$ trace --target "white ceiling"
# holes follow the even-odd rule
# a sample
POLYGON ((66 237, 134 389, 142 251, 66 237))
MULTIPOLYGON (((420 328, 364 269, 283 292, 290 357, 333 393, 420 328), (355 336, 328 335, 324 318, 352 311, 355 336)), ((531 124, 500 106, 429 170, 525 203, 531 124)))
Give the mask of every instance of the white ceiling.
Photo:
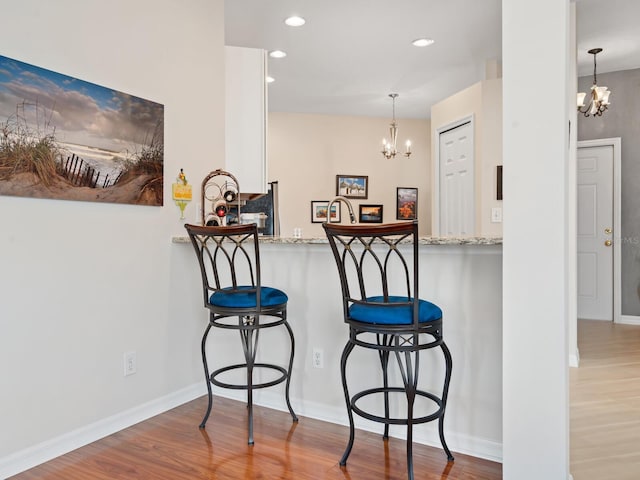
MULTIPOLYGON (((397 92, 396 115, 400 118, 429 118, 431 105, 485 78, 485 66, 492 61, 501 61, 501 0, 225 0, 225 44, 285 51, 288 57, 268 60, 269 74, 277 80, 269 85, 269 111, 388 117, 392 111, 389 93, 397 92), (283 20, 294 13, 308 20, 305 26, 294 28, 284 25, 283 20), (437 43, 425 48, 415 47, 410 43, 418 37, 432 37, 437 43)), ((578 60, 579 76, 592 75, 594 57, 586 53, 591 48, 600 47, 604 50, 597 58, 599 73, 640 67, 640 32, 637 25, 640 14, 640 0, 577 0, 578 60)))

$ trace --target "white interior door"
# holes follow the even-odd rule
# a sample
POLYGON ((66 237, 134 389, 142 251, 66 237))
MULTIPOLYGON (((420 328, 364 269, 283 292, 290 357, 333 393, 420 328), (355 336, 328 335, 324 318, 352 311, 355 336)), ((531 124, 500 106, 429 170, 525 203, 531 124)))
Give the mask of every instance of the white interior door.
POLYGON ((614 220, 614 149, 612 145, 577 148, 577 184, 578 206, 577 231, 578 318, 613 321, 613 294, 614 272, 613 264, 614 220))
POLYGON ((466 236, 475 234, 474 162, 473 127, 470 121, 439 133, 439 213, 440 235, 451 236, 466 236))

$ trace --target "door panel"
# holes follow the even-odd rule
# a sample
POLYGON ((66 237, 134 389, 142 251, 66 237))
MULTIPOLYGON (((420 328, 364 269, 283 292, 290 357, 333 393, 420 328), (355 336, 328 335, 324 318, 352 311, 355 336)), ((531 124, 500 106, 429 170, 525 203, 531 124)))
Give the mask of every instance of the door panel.
POLYGON ((475 210, 474 187, 472 125, 470 121, 439 134, 440 210, 440 234, 447 236, 462 236, 475 234, 475 210))
POLYGON ((577 165, 578 187, 577 244, 578 252, 577 259, 578 281, 578 317, 586 319, 613 320, 613 221, 613 147, 608 146, 578 148, 577 165))

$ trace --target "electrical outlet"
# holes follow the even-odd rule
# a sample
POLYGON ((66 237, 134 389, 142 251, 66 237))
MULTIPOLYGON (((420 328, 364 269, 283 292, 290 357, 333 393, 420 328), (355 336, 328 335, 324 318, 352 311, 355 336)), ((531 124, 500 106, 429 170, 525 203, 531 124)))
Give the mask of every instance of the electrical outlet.
POLYGON ((131 351, 124 354, 124 376, 134 375, 137 371, 137 360, 135 351, 131 351))
POLYGON ((319 348, 313 348, 312 355, 312 360, 314 369, 315 368, 323 368, 324 366, 323 350, 319 348))

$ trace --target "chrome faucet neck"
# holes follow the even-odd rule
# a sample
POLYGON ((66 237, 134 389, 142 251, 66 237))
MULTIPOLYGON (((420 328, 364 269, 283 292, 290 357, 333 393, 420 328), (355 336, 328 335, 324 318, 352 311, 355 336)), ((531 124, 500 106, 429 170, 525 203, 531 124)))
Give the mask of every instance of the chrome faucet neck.
POLYGON ((341 202, 345 203, 348 209, 351 223, 354 224, 356 223, 356 218, 354 212, 353 207, 350 201, 346 197, 342 196, 337 196, 331 200, 328 205, 327 210, 327 223, 331 223, 331 208, 333 204, 337 202, 341 202))

